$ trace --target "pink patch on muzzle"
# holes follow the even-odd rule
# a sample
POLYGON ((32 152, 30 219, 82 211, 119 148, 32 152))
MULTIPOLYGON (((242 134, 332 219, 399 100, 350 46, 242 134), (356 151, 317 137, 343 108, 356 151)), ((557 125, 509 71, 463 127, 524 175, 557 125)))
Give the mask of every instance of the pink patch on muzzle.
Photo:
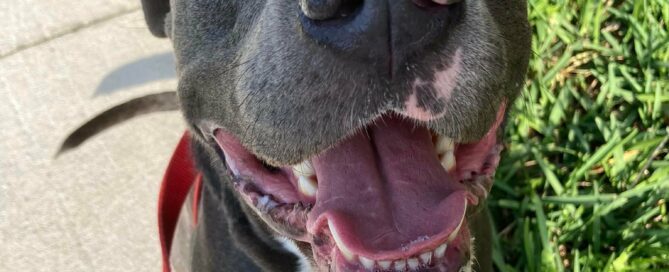
MULTIPOLYGON (((412 87, 413 91, 405 103, 405 110, 398 112, 401 114, 411 118, 423 121, 431 121, 443 117, 446 113, 446 109, 438 113, 431 112, 419 105, 418 97, 419 85, 432 84, 435 91, 435 97, 431 97, 431 99, 443 99, 444 102, 448 101, 457 85, 456 80, 462 69, 461 58, 461 49, 458 49, 455 53, 452 60, 452 65, 444 70, 435 72, 435 78, 433 82, 427 82, 420 78, 416 78, 412 87)), ((430 94, 421 94, 424 95, 432 95, 430 94)))

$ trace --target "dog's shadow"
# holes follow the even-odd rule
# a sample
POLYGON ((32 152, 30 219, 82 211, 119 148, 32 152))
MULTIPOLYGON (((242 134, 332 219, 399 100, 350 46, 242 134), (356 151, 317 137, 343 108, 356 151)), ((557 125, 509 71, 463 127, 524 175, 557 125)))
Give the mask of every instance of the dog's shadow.
POLYGON ((174 56, 171 52, 167 52, 146 57, 123 65, 109 72, 101 81, 95 91, 94 96, 106 95, 132 87, 155 81, 174 78, 176 77, 174 56))

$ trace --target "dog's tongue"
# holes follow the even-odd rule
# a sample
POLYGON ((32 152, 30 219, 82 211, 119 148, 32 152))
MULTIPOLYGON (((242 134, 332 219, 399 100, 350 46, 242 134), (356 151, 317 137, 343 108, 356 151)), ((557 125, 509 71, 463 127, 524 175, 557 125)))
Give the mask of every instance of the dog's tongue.
POLYGON ((381 252, 396 252, 400 250, 408 250, 414 245, 446 236, 458 226, 465 213, 466 205, 466 189, 459 183, 454 181, 440 164, 433 145, 431 133, 427 129, 398 118, 385 118, 366 131, 359 132, 313 160, 318 180, 318 193, 316 202, 308 219, 308 227, 311 232, 317 232, 327 223, 336 229, 337 234, 347 247, 359 254, 377 255, 381 252))

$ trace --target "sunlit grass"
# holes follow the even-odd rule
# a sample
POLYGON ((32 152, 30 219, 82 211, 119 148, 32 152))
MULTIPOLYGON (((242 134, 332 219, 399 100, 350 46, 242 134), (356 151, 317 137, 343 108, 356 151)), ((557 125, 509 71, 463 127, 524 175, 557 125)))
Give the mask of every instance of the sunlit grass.
POLYGON ((530 19, 533 29, 533 57, 531 61, 527 87, 515 105, 506 133, 508 147, 497 173, 493 196, 489 203, 496 228, 494 260, 496 269, 502 271, 650 271, 669 270, 669 216, 667 211, 669 195, 669 13, 669 1, 653 0, 625 1, 563 0, 529 0, 530 19))

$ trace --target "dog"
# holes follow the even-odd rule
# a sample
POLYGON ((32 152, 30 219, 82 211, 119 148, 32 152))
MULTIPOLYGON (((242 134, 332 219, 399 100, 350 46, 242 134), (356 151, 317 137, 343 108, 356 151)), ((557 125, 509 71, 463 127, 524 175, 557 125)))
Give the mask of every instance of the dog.
MULTIPOLYGON (((530 35, 526 0, 245 0, 142 0, 146 21, 152 34, 172 40, 178 78, 177 99, 170 93, 152 97, 151 103, 159 110, 181 109, 189 128, 192 156, 203 183, 197 199, 197 225, 189 221, 193 209, 183 208, 171 249, 170 264, 172 271, 492 271, 491 228, 485 203, 503 147, 503 129, 508 110, 523 86, 530 53, 530 35)), ((89 129, 65 142, 71 148, 94 133, 89 129)), ((106 128, 116 122, 107 117, 106 128)))

